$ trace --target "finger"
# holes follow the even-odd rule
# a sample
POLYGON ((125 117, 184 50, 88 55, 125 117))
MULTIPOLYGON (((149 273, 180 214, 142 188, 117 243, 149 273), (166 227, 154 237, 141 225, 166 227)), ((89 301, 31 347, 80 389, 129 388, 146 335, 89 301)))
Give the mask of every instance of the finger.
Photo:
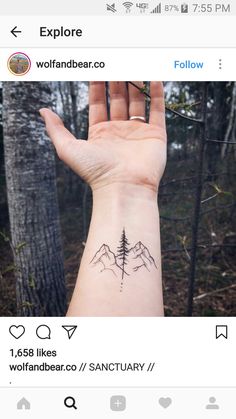
POLYGON ((44 108, 40 110, 40 114, 44 120, 46 125, 46 129, 48 134, 52 141, 56 149, 58 155, 60 159, 64 161, 71 167, 74 160, 74 147, 76 143, 77 147, 80 143, 86 143, 86 141, 78 140, 66 129, 62 121, 57 114, 49 109, 44 108))
POLYGON ((140 91, 144 86, 144 82, 132 82, 136 85, 135 86, 129 83, 129 116, 130 118, 135 117, 140 117, 145 118, 145 98, 144 94, 140 91))
POLYGON ((125 82, 110 82, 109 86, 110 96, 110 119, 113 120, 127 120, 128 118, 128 94, 126 84, 125 82))
POLYGON ((91 126, 97 124, 97 123, 107 121, 108 118, 107 113, 107 106, 106 95, 105 82, 90 82, 89 95, 89 125, 91 126))
POLYGON ((151 99, 150 112, 149 123, 155 125, 156 125, 162 128, 165 128, 165 105, 164 94, 163 83, 161 82, 151 82, 150 87, 150 93, 151 99))

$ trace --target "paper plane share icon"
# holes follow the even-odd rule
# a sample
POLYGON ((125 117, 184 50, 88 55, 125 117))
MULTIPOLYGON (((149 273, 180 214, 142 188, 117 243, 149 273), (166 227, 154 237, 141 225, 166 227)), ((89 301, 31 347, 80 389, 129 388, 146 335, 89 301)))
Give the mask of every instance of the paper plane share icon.
POLYGON ((77 328, 77 326, 69 325, 63 325, 62 328, 65 329, 68 335, 68 339, 72 339, 70 338, 72 337, 74 333, 77 328))

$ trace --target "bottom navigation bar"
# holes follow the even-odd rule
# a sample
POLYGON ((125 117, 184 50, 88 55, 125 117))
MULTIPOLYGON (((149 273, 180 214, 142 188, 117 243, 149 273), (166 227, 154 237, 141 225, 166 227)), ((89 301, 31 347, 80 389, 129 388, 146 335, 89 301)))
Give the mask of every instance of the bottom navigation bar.
POLYGON ((236 388, 193 388, 176 388, 166 387, 162 388, 158 387, 146 388, 115 387, 99 388, 75 388, 0 388, 1 407, 1 411, 6 419, 22 417, 22 411, 30 411, 30 419, 40 419, 44 413, 46 415, 57 414, 61 418, 62 413, 68 417, 80 417, 91 419, 91 417, 113 418, 114 412, 121 412, 121 418, 131 418, 142 419, 147 416, 149 419, 181 417, 181 419, 200 419, 211 418, 214 410, 214 418, 229 419, 235 418, 236 410, 234 400, 236 388))

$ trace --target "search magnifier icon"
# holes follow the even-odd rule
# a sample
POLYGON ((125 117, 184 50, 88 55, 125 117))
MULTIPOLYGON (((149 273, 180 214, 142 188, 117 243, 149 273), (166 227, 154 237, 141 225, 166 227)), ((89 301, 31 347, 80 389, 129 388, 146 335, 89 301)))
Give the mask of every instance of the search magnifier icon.
POLYGON ((74 397, 69 396, 65 398, 64 401, 64 405, 68 408, 74 408, 75 410, 77 409, 76 402, 74 397))

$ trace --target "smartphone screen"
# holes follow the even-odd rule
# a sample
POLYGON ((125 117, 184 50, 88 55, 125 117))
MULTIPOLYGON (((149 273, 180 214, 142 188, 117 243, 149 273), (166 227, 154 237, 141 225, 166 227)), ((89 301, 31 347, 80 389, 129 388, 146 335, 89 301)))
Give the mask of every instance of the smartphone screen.
POLYGON ((144 2, 115 1, 39 3, 12 1, 1 5, 0 20, 0 248, 0 393, 2 417, 6 419, 54 417, 63 418, 134 418, 235 419, 236 279, 236 80, 236 48, 235 39, 236 7, 233 1, 189 2, 148 0, 144 2))

